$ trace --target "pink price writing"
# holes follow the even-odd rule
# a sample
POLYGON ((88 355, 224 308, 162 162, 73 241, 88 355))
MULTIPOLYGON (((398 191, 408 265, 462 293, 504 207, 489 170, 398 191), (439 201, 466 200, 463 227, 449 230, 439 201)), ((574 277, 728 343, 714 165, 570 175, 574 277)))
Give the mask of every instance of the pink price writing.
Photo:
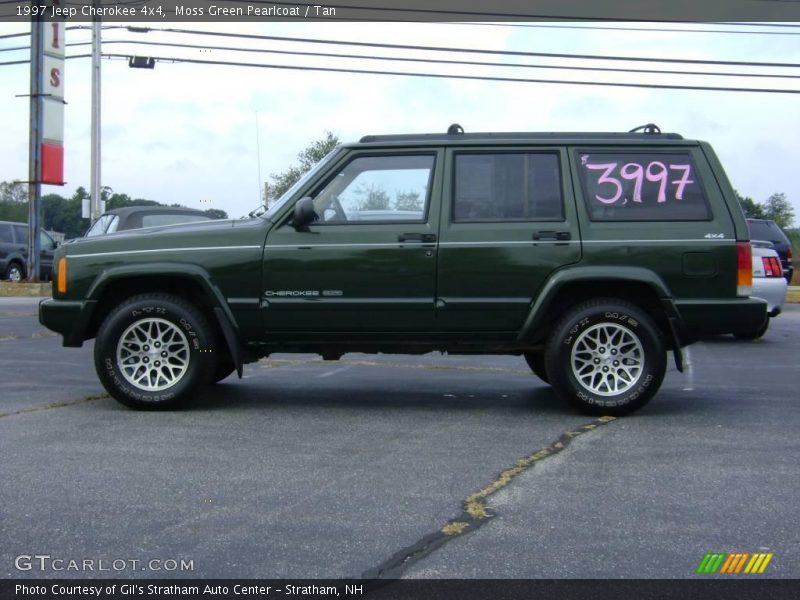
POLYGON ((599 163, 595 164, 587 163, 583 166, 592 171, 602 171, 597 181, 600 186, 606 184, 612 186, 610 192, 614 195, 602 196, 596 193, 595 198, 603 204, 613 204, 621 198, 624 192, 623 180, 634 182, 633 195, 633 202, 642 203, 642 188, 645 181, 659 184, 657 199, 657 203, 666 203, 668 187, 671 184, 676 186, 674 190, 674 199, 679 200, 683 199, 686 186, 694 182, 691 178, 691 164, 666 164, 660 161, 651 161, 646 166, 633 162, 626 163, 619 168, 619 162, 599 163), (676 171, 678 178, 670 181, 670 171, 676 171))

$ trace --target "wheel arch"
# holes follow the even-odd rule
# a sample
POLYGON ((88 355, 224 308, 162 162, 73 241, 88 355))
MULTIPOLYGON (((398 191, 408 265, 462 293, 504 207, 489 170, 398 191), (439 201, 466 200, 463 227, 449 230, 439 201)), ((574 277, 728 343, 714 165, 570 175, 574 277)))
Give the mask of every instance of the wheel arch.
POLYGON ((104 271, 93 283, 87 294, 87 300, 95 301, 95 307, 87 322, 82 339, 94 338, 103 321, 113 308, 129 297, 144 293, 169 293, 190 302, 200 310, 215 329, 218 339, 223 340, 240 376, 242 372, 242 350, 239 328, 221 291, 214 283, 207 272, 199 266, 169 262, 134 265, 124 265, 104 271))
POLYGON ((637 305, 652 316, 667 342, 667 347, 675 353, 676 366, 682 371, 683 365, 680 337, 680 316, 665 282, 654 272, 640 267, 614 266, 590 266, 569 268, 557 272, 548 280, 531 308, 518 337, 518 341, 525 341, 537 344, 545 340, 561 317, 574 306, 587 300, 599 297, 617 297, 637 305))

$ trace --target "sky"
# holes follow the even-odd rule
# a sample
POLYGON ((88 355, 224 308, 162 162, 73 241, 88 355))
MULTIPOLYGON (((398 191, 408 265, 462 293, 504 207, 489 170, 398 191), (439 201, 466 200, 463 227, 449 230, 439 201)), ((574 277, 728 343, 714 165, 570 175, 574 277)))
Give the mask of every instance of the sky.
MULTIPOLYGON (((735 188, 760 202, 776 191, 785 193, 794 206, 800 225, 800 159, 798 94, 779 94, 602 87, 582 85, 501 82, 333 73, 158 62, 154 70, 130 69, 125 58, 102 61, 102 184, 128 196, 200 208, 218 208, 237 218, 259 205, 263 180, 293 164, 302 149, 329 130, 343 141, 354 141, 366 134, 444 132, 451 123, 460 123, 466 131, 624 131, 652 121, 665 130, 712 143, 735 188)), ((800 71, 796 68, 724 67, 477 55, 294 44, 160 32, 138 33, 109 28, 103 32, 103 52, 214 60, 583 81, 629 81, 670 84, 782 88, 800 90, 800 71), (395 56, 567 66, 571 65, 791 74, 799 79, 603 73, 546 69, 421 64, 262 54, 208 49, 209 45, 395 56), (172 42, 202 46, 193 49, 155 48, 119 43, 124 40, 172 42)), ((765 35, 576 29, 477 24, 399 23, 165 23, 140 25, 337 40, 533 52, 635 56, 800 64, 800 28, 795 35, 765 35)), ((65 79, 65 186, 43 186, 43 192, 71 196, 78 186, 90 187, 90 108, 91 76, 89 59, 67 60, 65 79)), ((0 66, 0 181, 27 180, 28 102, 29 76, 29 65, 0 66)), ((28 44, 28 37, 0 39, 0 62, 29 58, 27 51, 1 51, 28 44)), ((669 25, 673 28, 765 31, 771 28, 669 25)), ((66 34, 67 44, 90 41, 90 31, 73 29, 66 34)), ((0 35, 30 30, 25 23, 0 23, 0 35)), ((68 47, 68 54, 89 53, 89 46, 68 47)), ((627 23, 616 26, 642 28, 655 26, 627 23)))

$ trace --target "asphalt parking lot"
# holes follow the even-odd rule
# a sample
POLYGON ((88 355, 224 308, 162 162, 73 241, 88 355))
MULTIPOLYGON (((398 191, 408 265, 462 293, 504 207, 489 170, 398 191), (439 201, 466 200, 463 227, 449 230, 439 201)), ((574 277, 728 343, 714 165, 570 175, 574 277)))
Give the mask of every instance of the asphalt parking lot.
POLYGON ((721 336, 690 347, 690 371, 682 376, 671 367, 661 391, 649 405, 631 417, 608 421, 572 414, 528 369, 521 357, 345 356, 341 362, 325 362, 314 356, 280 355, 246 367, 244 380, 228 379, 181 411, 150 413, 130 411, 108 398, 93 372, 91 344, 70 350, 37 323, 35 299, 0 299, 0 577, 182 577, 269 578, 390 576, 452 578, 690 578, 707 552, 767 552, 775 554, 763 575, 741 577, 800 578, 800 396, 797 392, 800 349, 800 306, 790 304, 762 340, 749 343, 721 336), (19 556, 37 554, 65 561, 93 560, 94 570, 19 569, 19 556), (163 570, 169 560, 192 562, 192 571, 163 570), (98 571, 99 560, 125 568, 98 571))

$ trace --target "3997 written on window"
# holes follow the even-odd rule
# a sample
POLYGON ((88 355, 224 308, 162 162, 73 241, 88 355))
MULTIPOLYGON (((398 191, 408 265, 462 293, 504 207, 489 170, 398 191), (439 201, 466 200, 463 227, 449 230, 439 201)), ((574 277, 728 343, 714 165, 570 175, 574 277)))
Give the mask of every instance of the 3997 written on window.
POLYGON ((652 220, 656 221, 683 220, 708 220, 711 216, 699 177, 688 153, 582 153, 578 154, 580 172, 588 210, 592 220, 627 221, 652 220))

